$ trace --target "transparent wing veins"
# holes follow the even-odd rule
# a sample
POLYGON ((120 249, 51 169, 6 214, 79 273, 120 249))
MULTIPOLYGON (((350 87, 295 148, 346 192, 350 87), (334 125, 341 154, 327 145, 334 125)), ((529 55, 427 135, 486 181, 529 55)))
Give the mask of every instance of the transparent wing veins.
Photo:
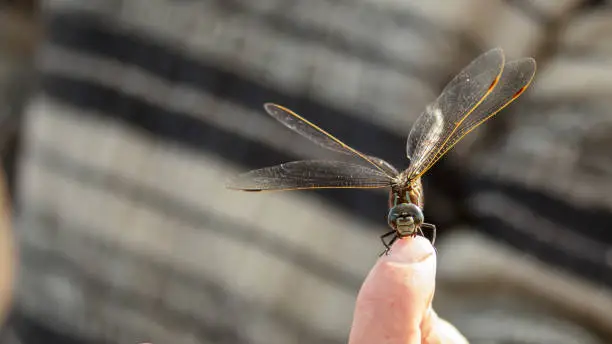
POLYGON ((433 103, 427 106, 425 111, 418 118, 410 132, 407 144, 407 154, 411 162, 406 172, 408 179, 413 180, 423 175, 433 164, 438 158, 438 154, 445 146, 468 116, 488 97, 498 84, 503 71, 505 58, 501 49, 497 48, 485 53, 476 58, 449 82, 440 95, 433 103))
POLYGON ((276 119, 290 129, 307 138, 313 142, 327 149, 345 154, 354 155, 366 161, 380 171, 384 173, 389 177, 395 177, 399 172, 390 164, 382 159, 364 154, 349 146, 321 128, 294 112, 282 106, 271 103, 265 103, 264 107, 267 113, 276 119))
POLYGON ((525 58, 518 60, 512 61, 506 64, 500 81, 493 91, 461 124, 457 129, 445 143, 434 157, 431 163, 424 170, 421 174, 426 172, 430 168, 457 143, 470 132, 475 129, 487 120, 497 114, 524 93, 531 83, 535 75, 536 69, 536 61, 532 58, 525 58))
POLYGON ((238 175, 227 183, 227 188, 248 191, 279 191, 309 189, 336 188, 385 188, 391 185, 392 179, 381 171, 360 165, 341 161, 308 160, 304 161, 296 161, 259 169, 238 175))

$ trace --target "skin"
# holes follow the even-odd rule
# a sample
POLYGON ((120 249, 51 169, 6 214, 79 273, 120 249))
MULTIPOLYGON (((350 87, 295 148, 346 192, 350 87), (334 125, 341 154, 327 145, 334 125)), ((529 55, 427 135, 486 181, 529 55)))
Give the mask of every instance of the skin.
POLYGON ((397 241, 388 255, 380 258, 367 276, 358 295, 353 322, 349 338, 349 344, 389 344, 444 343, 461 344, 469 342, 452 325, 438 317, 431 306, 435 288, 436 254, 434 249, 427 239, 418 236, 414 238, 407 237, 397 241))
POLYGON ((10 310, 12 297, 13 293, 16 258, 15 246, 11 224, 10 208, 8 192, 6 187, 4 174, 0 168, 0 325, 4 322, 10 310))

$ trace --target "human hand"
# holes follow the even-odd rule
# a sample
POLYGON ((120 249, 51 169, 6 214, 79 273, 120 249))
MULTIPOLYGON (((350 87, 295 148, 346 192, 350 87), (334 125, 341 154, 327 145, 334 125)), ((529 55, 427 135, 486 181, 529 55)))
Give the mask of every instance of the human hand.
POLYGON ((431 307, 435 288, 436 254, 434 249, 426 238, 418 237, 399 240, 394 244, 388 256, 381 256, 366 278, 357 298, 353 323, 348 344, 369 344, 422 343, 459 344, 468 343, 455 327, 438 317, 431 307))

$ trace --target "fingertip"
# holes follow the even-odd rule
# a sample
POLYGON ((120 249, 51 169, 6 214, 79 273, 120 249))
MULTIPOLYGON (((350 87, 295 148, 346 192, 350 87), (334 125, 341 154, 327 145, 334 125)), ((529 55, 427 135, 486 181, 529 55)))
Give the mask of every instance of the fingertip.
POLYGON ((382 256, 380 260, 386 262, 392 262, 402 264, 411 264, 423 262, 435 255, 435 249, 427 239, 421 236, 417 236, 413 238, 406 238, 398 240, 393 246, 388 255, 382 256))
POLYGON ((420 323, 431 303, 435 282, 436 256, 435 251, 427 239, 420 237, 409 237, 397 241, 393 246, 390 253, 380 258, 367 276, 357 298, 353 324, 349 342, 354 344, 379 342, 392 343, 402 343, 411 342, 415 338, 420 338, 420 323))

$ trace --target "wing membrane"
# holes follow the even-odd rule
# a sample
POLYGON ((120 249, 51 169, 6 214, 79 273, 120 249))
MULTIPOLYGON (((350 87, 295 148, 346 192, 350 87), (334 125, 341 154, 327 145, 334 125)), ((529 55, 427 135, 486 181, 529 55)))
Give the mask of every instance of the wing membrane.
POLYGON ((392 179, 381 171, 364 166, 345 162, 335 161, 309 160, 311 161, 296 161, 251 171, 237 176, 227 184, 227 188, 248 191, 277 191, 307 189, 334 188, 382 188, 391 186, 392 179))
POLYGON ((314 124, 292 111, 279 105, 270 103, 266 103, 264 107, 267 113, 292 130, 307 138, 313 142, 323 147, 333 151, 356 156, 366 161, 390 177, 398 175, 398 171, 391 165, 387 162, 379 158, 366 155, 354 149, 314 124))
POLYGON ((504 67, 502 75, 498 84, 494 89, 478 107, 465 119, 437 153, 429 165, 424 167, 421 174, 428 170, 458 142, 466 135, 485 121, 499 112, 520 96, 525 91, 532 81, 536 71, 536 63, 534 59, 530 58, 525 58, 507 63, 504 67))
POLYGON ((413 179, 423 174, 432 164, 441 148, 445 146, 447 142, 466 118, 474 111, 492 91, 498 83, 504 67, 504 57, 502 49, 496 48, 481 55, 474 60, 449 82, 440 95, 434 102, 427 106, 425 111, 419 117, 411 129, 407 143, 407 155, 411 162, 407 170, 408 179, 413 179))

